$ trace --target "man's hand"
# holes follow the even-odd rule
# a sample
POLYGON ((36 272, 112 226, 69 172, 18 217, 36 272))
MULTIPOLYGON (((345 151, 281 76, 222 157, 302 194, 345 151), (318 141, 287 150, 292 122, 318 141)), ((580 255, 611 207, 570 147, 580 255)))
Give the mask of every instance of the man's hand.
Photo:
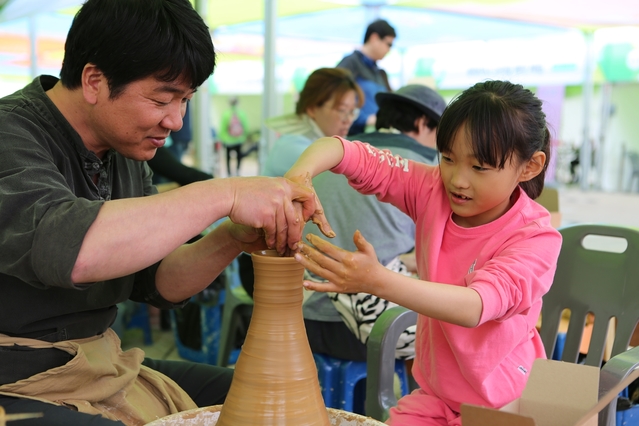
POLYGON ((315 192, 310 174, 308 174, 302 176, 298 175, 291 176, 285 175, 286 178, 311 190, 314 194, 316 206, 315 210, 311 212, 303 212, 304 221, 306 222, 310 219, 313 223, 317 225, 321 232, 326 236, 330 238, 335 238, 335 233, 325 217, 321 203, 315 192))
POLYGON ((253 228, 243 225, 236 224, 229 220, 227 220, 219 226, 224 226, 228 227, 228 231, 231 236, 237 243, 240 250, 249 254, 255 251, 268 249, 264 236, 264 232, 260 229, 253 228))
POLYGON ((233 203, 228 217, 234 222, 254 228, 263 230, 265 234, 265 240, 268 247, 276 249, 280 254, 285 253, 287 248, 295 251, 300 240, 306 216, 310 217, 316 210, 316 197, 312 190, 284 178, 258 177, 244 177, 240 178, 231 178, 233 191, 233 203), (299 202, 300 209, 294 205, 299 202))

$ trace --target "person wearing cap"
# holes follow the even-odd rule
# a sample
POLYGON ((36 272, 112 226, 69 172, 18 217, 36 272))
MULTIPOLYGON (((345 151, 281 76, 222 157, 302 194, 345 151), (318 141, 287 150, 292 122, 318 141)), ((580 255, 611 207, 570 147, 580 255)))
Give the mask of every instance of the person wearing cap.
MULTIPOLYGON (((409 265, 415 242, 415 225, 413 220, 392 205, 378 201, 373 195, 363 195, 352 189, 343 175, 326 172, 313 178, 313 185, 336 235, 330 242, 349 251, 356 250, 352 237, 356 230, 360 231, 374 247, 380 262, 390 269, 410 275, 412 271, 409 265)), ((376 98, 379 108, 376 124, 376 131, 352 136, 348 139, 362 141, 380 149, 387 149, 403 158, 433 164, 437 164, 436 137, 436 127, 447 103, 434 89, 421 85, 407 85, 392 93, 377 93, 376 98)), ((307 333, 312 351, 338 358, 359 361, 366 360, 366 342, 375 319, 387 309, 395 305, 378 297, 362 293, 348 294, 317 293, 311 295, 303 306, 307 333)), ((414 358, 414 325, 403 333, 397 346, 396 357, 400 359, 414 358)), ((304 230, 304 236, 310 233, 324 238, 315 225, 308 223, 304 230)))
POLYGON ((358 116, 349 129, 348 135, 354 135, 364 132, 367 125, 374 125, 376 113, 378 109, 375 99, 375 95, 380 92, 391 91, 386 72, 377 66, 377 61, 382 60, 389 52, 396 37, 396 31, 386 20, 380 19, 370 23, 366 30, 362 48, 346 56, 336 66, 350 70, 365 94, 365 101, 358 116))

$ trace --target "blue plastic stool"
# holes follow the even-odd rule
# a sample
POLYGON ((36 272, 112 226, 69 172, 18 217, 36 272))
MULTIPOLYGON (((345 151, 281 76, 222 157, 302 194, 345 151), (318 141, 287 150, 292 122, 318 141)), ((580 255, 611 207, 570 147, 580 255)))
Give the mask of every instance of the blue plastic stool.
POLYGON ((222 308, 225 297, 224 290, 220 290, 216 303, 212 304, 208 304, 202 303, 193 297, 192 301, 199 304, 200 310, 200 318, 201 348, 196 349, 186 346, 180 339, 177 324, 176 314, 174 310, 170 311, 171 324, 178 353, 182 358, 193 361, 203 363, 214 365, 217 363, 220 341, 221 319, 222 308))
MULTIPOLYGON (((313 354, 316 363, 322 396, 327 407, 339 409, 350 412, 354 412, 355 404, 360 402, 362 408, 364 401, 365 395, 357 395, 361 397, 361 401, 356 400, 356 386, 361 380, 366 378, 367 372, 367 362, 352 361, 335 358, 322 354, 313 354)), ((399 377, 402 396, 409 394, 408 377, 404 360, 396 360, 395 365, 395 372, 399 377)))
POLYGON ((551 359, 560 361, 562 356, 566 340, 566 333, 559 332, 557 335, 555 346, 552 357, 551 359))
POLYGON ((313 355, 318 371, 318 377, 322 396, 326 407, 333 408, 339 408, 339 383, 340 367, 343 360, 338 359, 323 355, 314 353, 313 355))
MULTIPOLYGON (((635 405, 625 410, 618 410, 616 413, 616 426, 639 426, 639 405, 635 405)), ((619 394, 620 397, 624 397, 628 398, 628 387, 619 394)))
POLYGON ((616 426, 635 426, 639 425, 639 407, 635 406, 630 408, 626 410, 618 411, 616 413, 616 426))
POLYGON ((123 303, 118 306, 119 314, 121 311, 124 318, 125 318, 124 329, 139 328, 143 330, 144 345, 152 345, 153 341, 149 313, 147 304, 143 303, 131 302, 123 303), (127 312, 130 308, 131 312, 127 312))

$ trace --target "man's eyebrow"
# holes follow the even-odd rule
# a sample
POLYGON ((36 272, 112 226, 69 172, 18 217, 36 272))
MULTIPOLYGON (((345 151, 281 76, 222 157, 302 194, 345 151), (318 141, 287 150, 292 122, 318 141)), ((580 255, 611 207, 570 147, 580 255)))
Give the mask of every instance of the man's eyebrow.
MULTIPOLYGON (((161 86, 154 89, 155 92, 164 92, 178 94, 183 94, 184 92, 183 90, 176 87, 172 85, 166 84, 161 86)), ((197 88, 190 90, 190 94, 195 94, 193 93, 197 92, 197 88)), ((188 91, 187 94, 189 94, 188 91)))

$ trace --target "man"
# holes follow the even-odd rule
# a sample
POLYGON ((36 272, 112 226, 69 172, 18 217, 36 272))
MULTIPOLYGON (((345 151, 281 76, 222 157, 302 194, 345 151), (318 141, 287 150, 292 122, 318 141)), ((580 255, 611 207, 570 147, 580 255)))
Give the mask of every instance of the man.
MULTIPOLYGON (((411 273, 411 255, 404 255, 413 251, 415 243, 415 224, 409 217, 392 205, 378 201, 375 197, 360 194, 351 187, 344 176, 327 172, 319 175, 313 179, 313 186, 323 206, 326 217, 330 219, 337 236, 330 242, 347 250, 356 251, 352 238, 356 230, 360 230, 362 234, 375 248, 379 261, 387 267, 398 272, 411 273)), ((406 159, 433 164, 437 164, 436 137, 436 127, 447 103, 436 91, 421 85, 408 85, 393 93, 378 93, 376 99, 379 106, 376 124, 377 131, 353 136, 348 139, 364 141, 379 149, 386 149, 406 159)), ((339 358, 360 361, 366 361, 366 342, 375 319, 391 306, 388 301, 367 294, 338 294, 314 293, 304 305, 304 316, 311 349, 315 352, 339 358)), ((412 358, 414 354, 414 328, 402 333, 396 354, 397 358, 412 358)), ((308 223, 303 234, 318 234, 317 227, 308 223)))
POLYGON ((348 134, 352 135, 364 132, 367 125, 374 125, 375 117, 378 107, 375 101, 375 95, 380 92, 391 91, 387 76, 384 70, 378 67, 376 62, 384 58, 391 48, 396 36, 394 28, 386 21, 381 19, 375 21, 368 26, 364 37, 364 43, 360 51, 357 50, 345 57, 336 66, 349 69, 364 92, 365 102, 357 119, 352 124, 348 134))
POLYGON ((159 195, 151 183, 151 172, 145 161, 151 159, 172 131, 180 129, 187 102, 215 68, 215 54, 208 28, 187 0, 88 0, 77 13, 68 35, 60 79, 43 75, 21 90, 0 100, 0 257, 0 404, 9 413, 43 413, 43 418, 29 421, 34 425, 80 425, 141 424, 174 412, 223 402, 233 374, 230 370, 192 363, 148 360, 139 348, 122 353, 117 337, 110 327, 116 316, 116 304, 130 299, 166 309, 184 305, 191 296, 206 288, 239 252, 274 247, 280 252, 297 247, 303 223, 317 209, 311 191, 282 178, 216 179, 198 182, 159 195), (231 218, 193 244, 182 244, 225 216, 231 218))

